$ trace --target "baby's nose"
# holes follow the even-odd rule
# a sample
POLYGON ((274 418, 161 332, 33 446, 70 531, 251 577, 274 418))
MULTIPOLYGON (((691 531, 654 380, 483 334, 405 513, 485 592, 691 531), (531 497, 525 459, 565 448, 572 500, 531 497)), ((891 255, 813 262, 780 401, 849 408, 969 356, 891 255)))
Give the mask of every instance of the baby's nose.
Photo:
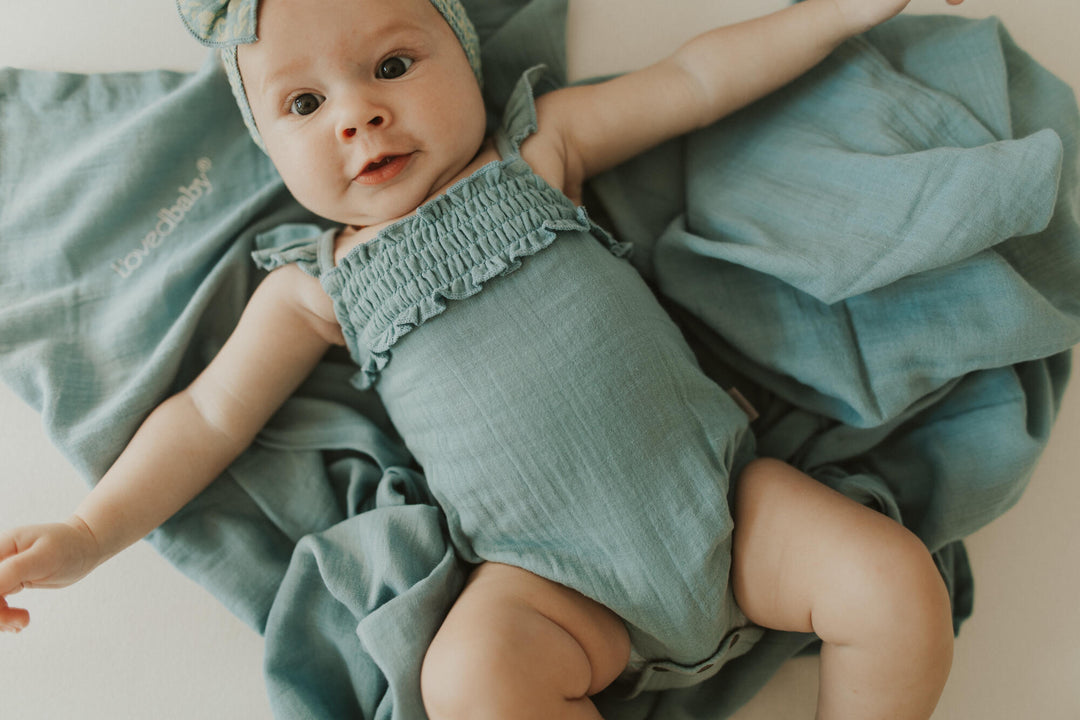
MULTIPOLYGON (((367 125, 372 128, 381 126, 384 122, 384 118, 380 115, 376 115, 367 122, 367 125)), ((356 136, 357 132, 357 127, 347 127, 342 130, 342 136, 346 139, 350 139, 356 136)))

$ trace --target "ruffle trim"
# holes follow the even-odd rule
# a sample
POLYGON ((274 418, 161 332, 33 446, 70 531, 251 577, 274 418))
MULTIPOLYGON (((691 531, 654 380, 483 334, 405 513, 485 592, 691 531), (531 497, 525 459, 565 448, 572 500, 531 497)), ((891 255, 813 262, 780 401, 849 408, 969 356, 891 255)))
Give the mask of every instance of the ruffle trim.
POLYGON ((257 235, 255 240, 256 250, 250 254, 257 267, 267 271, 271 271, 288 264, 295 263, 309 275, 318 278, 322 271, 320 259, 320 249, 326 241, 328 236, 331 240, 337 232, 337 228, 328 230, 312 224, 283 224, 270 231, 257 235))
POLYGON ((337 317, 349 319, 341 325, 355 362, 362 368, 352 382, 363 390, 373 386, 391 358, 390 348, 411 331, 446 310, 448 300, 461 300, 478 294, 488 280, 510 274, 521 266, 521 260, 550 246, 562 231, 588 232, 618 257, 626 257, 631 246, 618 242, 589 220, 586 211, 546 184, 519 158, 490 164, 420 209, 417 214, 385 229, 373 242, 357 246, 322 278, 323 287, 334 300, 337 317))
POLYGON ((537 118, 535 106, 534 89, 546 70, 546 66, 538 65, 527 69, 517 81, 504 109, 501 125, 495 137, 497 150, 504 159, 519 155, 521 145, 527 138, 538 130, 537 118))
MULTIPOLYGON (((593 235, 607 234, 589 221, 584 208, 579 208, 579 215, 575 220, 549 221, 514 245, 506 248, 503 253, 489 258, 482 264, 473 267, 468 275, 457 279, 449 287, 433 289, 431 293, 400 313, 380 332, 374 332, 368 347, 368 356, 361 364, 361 370, 354 378, 354 383, 360 390, 372 387, 391 358, 390 348, 404 336, 427 321, 445 311, 447 300, 462 300, 480 292, 486 282, 494 278, 509 275, 521 267, 521 259, 535 254, 548 247, 558 236, 559 231, 591 231, 593 235)), ((626 257, 630 248, 628 244, 611 241, 607 246, 616 257, 626 257)))

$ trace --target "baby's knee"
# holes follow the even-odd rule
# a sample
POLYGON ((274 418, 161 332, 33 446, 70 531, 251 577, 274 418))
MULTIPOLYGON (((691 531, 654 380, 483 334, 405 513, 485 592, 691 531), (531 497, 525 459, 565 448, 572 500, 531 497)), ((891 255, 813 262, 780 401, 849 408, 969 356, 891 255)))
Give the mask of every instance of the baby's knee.
POLYGON ((499 658, 489 645, 470 642, 460 635, 452 638, 437 637, 426 653, 422 666, 420 680, 422 701, 429 717, 433 720, 452 720, 482 717, 489 702, 492 690, 505 691, 507 678, 500 677, 499 668, 500 662, 505 662, 509 658, 499 658))
POLYGON ((938 629, 946 625, 951 630, 951 613, 950 600, 945 583, 929 551, 920 539, 908 530, 897 525, 896 539, 891 541, 881 557, 871 559, 880 567, 884 566, 885 572, 876 576, 882 582, 878 593, 892 602, 884 603, 886 612, 900 622, 909 621, 938 629))
MULTIPOLYGON (((882 644, 902 648, 932 665, 948 668, 951 663, 953 640, 951 602, 943 579, 930 553, 919 538, 897 523, 882 536, 870 539, 853 553, 855 560, 849 576, 854 581, 839 592, 830 611, 835 630, 834 642, 856 644, 882 644)), ((824 623, 826 614, 815 614, 815 630, 819 619, 824 623)))
MULTIPOLYGON (((610 611, 571 591, 513 567, 487 564, 476 571, 427 651, 421 671, 421 693, 426 710, 433 720, 518 717, 522 706, 546 707, 589 696, 609 684, 625 665, 630 646, 625 627, 610 611)), ((560 716, 554 708, 548 716, 560 716)))
POLYGON ((590 690, 591 669, 585 652, 566 633, 554 632, 548 619, 535 614, 516 617, 495 618, 493 623, 468 629, 459 625, 453 632, 440 634, 428 649, 421 671, 421 695, 426 710, 431 720, 502 720, 523 716, 523 709, 528 708, 532 716, 559 717, 558 707, 569 700, 585 698, 590 690), (550 708, 549 712, 539 712, 543 708, 550 708))

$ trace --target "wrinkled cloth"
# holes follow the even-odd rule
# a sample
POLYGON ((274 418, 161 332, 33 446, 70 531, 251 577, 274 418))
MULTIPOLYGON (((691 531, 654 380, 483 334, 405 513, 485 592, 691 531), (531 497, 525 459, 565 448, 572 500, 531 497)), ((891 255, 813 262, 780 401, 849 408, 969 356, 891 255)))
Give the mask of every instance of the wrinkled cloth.
MULTIPOLYGON (((957 625, 971 612, 973 586, 961 539, 1001 514, 1019 497, 1047 440, 1068 377, 1068 351, 1080 338, 1080 209, 1076 102, 1071 90, 1019 51, 997 21, 901 17, 848 44, 822 66, 782 91, 709 129, 654 150, 592 182, 590 214, 635 246, 631 259, 671 311, 708 374, 724 387, 735 385, 762 415, 753 425, 759 453, 785 459, 822 481, 900 520, 927 542, 949 586, 957 625)), ((288 223, 330 227, 297 206, 243 128, 222 71, 212 63, 196 74, 146 73, 91 76, 0 70, 0 377, 41 414, 49 435, 90 483, 99 478, 152 407, 194 377, 226 338, 259 276, 247 264, 257 236, 288 223)), ((274 712, 283 718, 423 718, 416 686, 419 661, 467 572, 420 466, 403 445, 375 395, 350 386, 354 365, 331 355, 219 480, 149 538, 160 552, 266 637, 266 679, 274 712)), ((758 690, 784 660, 814 643, 811 636, 770 632, 704 684, 659 692, 601 694, 597 704, 610 720, 712 720, 728 716, 758 690)), ((483 44, 486 96, 496 117, 523 69, 542 61, 564 74, 561 2, 467 2, 483 44)))

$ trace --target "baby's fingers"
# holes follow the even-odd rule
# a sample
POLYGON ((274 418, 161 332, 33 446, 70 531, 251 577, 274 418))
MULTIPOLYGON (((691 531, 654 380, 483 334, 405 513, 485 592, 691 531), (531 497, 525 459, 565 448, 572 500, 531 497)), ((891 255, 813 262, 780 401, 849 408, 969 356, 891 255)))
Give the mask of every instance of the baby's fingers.
POLYGON ((27 626, 29 622, 29 614, 26 610, 17 608, 11 608, 7 603, 4 597, 0 596, 0 631, 5 632, 19 632, 27 626))
POLYGON ((63 561, 63 549, 52 531, 53 525, 35 525, 17 528, 0 536, 0 596, 12 595, 23 589, 40 586, 45 587, 63 561))
POLYGON ((0 595, 9 595, 23 588, 58 588, 70 585, 88 574, 102 560, 96 542, 91 534, 72 524, 64 523, 47 524, 22 527, 0 537, 0 595))
MULTIPOLYGON (((0 598, 17 593, 24 588, 23 566, 24 556, 20 556, 14 539, 11 535, 6 535, 0 539, 0 598)), ((0 609, 0 613, 8 606, 4 605, 0 609)))
POLYGON ((11 533, 4 533, 0 538, 0 631, 17 633, 26 627, 29 622, 29 614, 25 609, 12 608, 8 605, 5 596, 13 594, 22 589, 22 582, 18 575, 16 565, 17 549, 14 538, 11 533))

